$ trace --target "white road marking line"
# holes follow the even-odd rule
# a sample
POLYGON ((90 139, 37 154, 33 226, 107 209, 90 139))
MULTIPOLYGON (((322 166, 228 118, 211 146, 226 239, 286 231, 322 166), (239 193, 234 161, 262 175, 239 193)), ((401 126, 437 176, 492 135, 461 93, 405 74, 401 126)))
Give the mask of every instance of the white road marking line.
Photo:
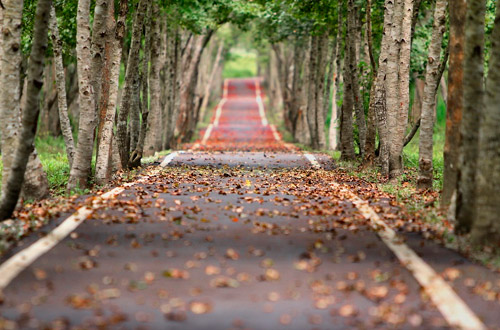
MULTIPOLYGON (((461 329, 486 329, 486 327, 468 306, 444 280, 433 269, 397 236, 393 229, 388 226, 370 206, 368 202, 363 200, 349 190, 336 183, 331 183, 332 186, 339 189, 349 197, 351 201, 366 219, 370 221, 372 226, 383 241, 396 256, 404 267, 408 269, 419 283, 451 327, 461 329)), ((303 154, 315 168, 321 168, 313 154, 303 154)))
POLYGON ((314 155, 307 153, 303 153, 304 157, 308 159, 311 164, 312 164, 313 168, 317 169, 321 169, 321 166, 314 155))
POLYGON ((214 125, 212 124, 210 124, 205 132, 204 136, 202 140, 201 144, 204 145, 206 144, 212 132, 214 125))
MULTIPOLYGON (((88 218, 93 212, 92 207, 84 206, 78 209, 75 213, 66 219, 46 236, 40 239, 28 247, 19 252, 0 265, 0 291, 6 288, 11 282, 15 278, 23 271, 39 258, 50 250, 63 240, 88 218)), ((93 201, 93 205, 106 200, 114 198, 123 192, 125 189, 146 181, 148 177, 143 177, 132 183, 128 183, 120 187, 115 188, 108 192, 103 194, 97 199, 93 201)), ((183 152, 174 152, 166 157, 160 166, 165 167, 176 157, 183 152)))
MULTIPOLYGON (((220 118, 222 113, 223 107, 227 101, 228 95, 228 93, 229 79, 226 79, 224 83, 223 93, 223 97, 219 103, 216 110, 216 115, 213 124, 214 126, 218 126, 219 124, 220 118)), ((209 137, 208 135, 207 139, 208 141, 208 137, 209 137)))
POLYGON ((260 84, 259 80, 256 80, 256 100, 258 105, 260 117, 261 117, 261 121, 263 126, 268 126, 269 124, 267 118, 266 119, 265 108, 263 102, 262 95, 261 91, 260 84))

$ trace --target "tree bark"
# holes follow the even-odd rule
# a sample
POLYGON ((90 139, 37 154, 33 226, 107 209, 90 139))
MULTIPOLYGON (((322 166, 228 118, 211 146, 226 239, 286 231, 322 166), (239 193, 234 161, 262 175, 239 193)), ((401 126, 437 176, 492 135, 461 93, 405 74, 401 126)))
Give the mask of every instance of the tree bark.
POLYGON ((381 48, 379 58, 379 63, 373 89, 370 99, 370 111, 374 113, 376 117, 379 140, 379 151, 378 163, 380 167, 382 175, 389 175, 389 137, 387 123, 386 85, 386 79, 387 67, 392 29, 391 23, 394 10, 394 4, 393 0, 385 0, 384 17, 384 22, 383 35, 381 43, 381 48))
POLYGON ((65 143, 67 157, 71 168, 72 167, 73 159, 75 152, 75 146, 70 122, 68 114, 66 87, 66 79, 63 62, 62 53, 62 42, 60 38, 56 14, 54 6, 52 6, 51 12, 50 23, 49 21, 50 26, 52 45, 53 49, 56 73, 56 81, 58 100, 59 117, 62 133, 65 143))
POLYGON ((354 146, 353 123, 353 101, 352 85, 349 61, 351 60, 348 57, 352 55, 347 49, 350 42, 351 35, 347 34, 345 43, 346 47, 344 59, 344 96, 341 111, 341 160, 354 160, 356 156, 354 146))
POLYGON ((464 233, 470 231, 475 214, 476 206, 476 175, 478 159, 480 117, 484 108, 484 36, 486 0, 469 0, 467 4, 467 11, 465 33, 465 55, 463 85, 464 89, 463 99, 464 103, 463 116, 461 124, 461 133, 462 139, 460 151, 460 165, 458 183, 456 214, 457 225, 455 229, 458 233, 464 233))
POLYGON ((79 188, 85 189, 88 185, 88 180, 91 173, 91 165, 93 153, 94 135, 96 124, 95 97, 93 93, 91 84, 92 80, 91 76, 92 72, 91 68, 92 62, 90 26, 89 24, 90 12, 90 0, 79 0, 78 4, 77 19, 77 47, 76 45, 79 88, 79 98, 80 112, 79 129, 77 146, 72 166, 68 183, 68 190, 79 188))
POLYGON ((483 245, 487 243, 498 245, 500 238, 500 223, 498 216, 500 213, 500 136, 498 128, 498 124, 500 121, 500 79, 500 2, 497 2, 495 24, 491 37, 492 44, 486 87, 485 99, 479 138, 479 158, 477 176, 477 188, 476 211, 471 236, 474 243, 483 245))
POLYGON ((210 97, 211 92, 215 78, 215 76, 221 64, 222 56, 224 49, 224 41, 222 40, 219 44, 216 57, 211 71, 210 76, 205 88, 201 107, 200 112, 200 119, 203 120, 205 116, 206 111, 210 97))
POLYGON ((189 142, 196 126, 196 116, 194 102, 200 60, 204 50, 213 35, 214 30, 209 30, 204 35, 195 37, 191 56, 189 58, 185 64, 185 71, 183 72, 183 76, 180 93, 180 101, 178 125, 179 129, 179 133, 176 139, 179 142, 189 142))
POLYGON ((113 131, 114 126, 119 87, 119 77, 123 46, 123 40, 125 35, 126 21, 128 10, 128 0, 121 0, 118 19, 114 28, 114 38, 108 48, 109 52, 106 56, 106 60, 110 62, 107 66, 109 67, 109 89, 107 98, 103 98, 100 106, 101 116, 98 147, 96 166, 96 180, 98 184, 104 184, 108 182, 111 176, 112 162, 112 155, 118 151, 113 145, 114 136, 113 131))
POLYGON ((391 36, 391 40, 387 65, 386 96, 388 133, 389 137, 389 176, 391 180, 396 179, 403 173, 403 165, 402 156, 404 140, 407 124, 409 100, 409 80, 410 60, 411 38, 411 27, 413 8, 413 0, 397 0, 394 5, 394 12, 392 21, 391 36))
POLYGON ((349 68, 349 76, 345 76, 345 80, 350 80, 352 97, 354 104, 356 123, 358 127, 359 147, 361 156, 364 156, 365 152, 366 136, 367 131, 365 114, 364 111, 363 101, 361 97, 359 85, 357 53, 356 48, 357 42, 361 40, 358 37, 356 19, 356 14, 357 8, 354 0, 348 0, 348 9, 347 32, 349 35, 347 49, 348 54, 347 56, 349 68))
POLYGON ((421 119, 419 147, 419 175, 417 181, 417 186, 419 190, 432 189, 433 179, 433 145, 434 115, 436 104, 436 93, 439 85, 440 77, 439 72, 443 35, 446 29, 446 18, 447 0, 437 0, 435 5, 434 16, 433 31, 429 48, 428 60, 426 70, 426 74, 421 119))
POLYGON ((157 3, 154 3, 153 14, 152 38, 153 42, 151 44, 151 69, 149 81, 151 102, 151 108, 148 116, 148 120, 150 128, 146 131, 146 135, 144 148, 144 155, 151 156, 157 151, 158 151, 156 142, 158 137, 161 133, 161 95, 162 97, 161 88, 160 73, 163 59, 161 55, 162 49, 165 46, 163 42, 163 37, 161 34, 161 24, 159 14, 159 8, 157 3))
POLYGON ((7 195, 7 183, 14 158, 17 140, 19 124, 20 102, 21 93, 20 88, 20 68, 22 59, 20 46, 21 40, 23 5, 23 1, 19 0, 4 0, 4 7, 6 8, 1 10, 3 15, 3 30, 0 35, 1 41, 2 52, 1 56, 2 60, 0 75, 1 88, 0 89, 0 108, 1 112, 0 125, 0 129, 2 141, 2 159, 3 165, 2 188, 2 196, 7 195))
POLYGON ((329 74, 333 80, 332 89, 332 96, 331 113, 328 138, 329 140, 329 150, 338 150, 338 131, 339 127, 338 122, 337 97, 338 91, 337 87, 338 85, 338 74, 339 52, 339 44, 342 37, 341 32, 341 21, 342 19, 341 10, 339 10, 338 19, 338 28, 337 35, 335 41, 333 45, 331 70, 329 74))
POLYGON ((451 204, 453 194, 456 194, 458 176, 460 141, 461 141, 460 128, 462 119, 463 103, 464 50, 465 38, 465 25, 467 4, 465 0, 456 0, 449 6, 450 26, 450 52, 448 76, 448 96, 447 103, 445 143, 444 150, 444 159, 443 188, 441 201, 442 205, 447 206, 451 204))
MULTIPOLYGON (((34 26, 32 46, 28 67, 28 84, 26 98, 26 103, 23 108, 22 130, 19 136, 14 157, 5 189, 1 199, 0 208, 0 220, 5 220, 11 216, 17 204, 20 193, 23 186, 24 177, 29 158, 34 150, 34 142, 39 113, 40 92, 43 85, 44 58, 47 46, 48 23, 49 19, 52 0, 38 0, 34 26)), ((12 10, 13 18, 12 22, 16 22, 22 12, 22 0, 20 9, 16 6, 10 7, 11 3, 7 3, 8 8, 12 10)), ((20 34, 17 34, 18 39, 10 39, 6 37, 6 32, 8 28, 13 26, 4 24, 3 31, 4 38, 3 42, 10 41, 17 42, 17 48, 20 44, 20 34)), ((4 64, 9 54, 17 58, 20 48, 16 50, 12 49, 4 53, 4 64)), ((18 27, 14 27, 12 31, 16 31, 18 27)), ((2 76, 5 69, 6 68, 2 68, 2 76)), ((12 46, 12 44, 7 43, 7 46, 12 46)), ((13 33, 10 37, 14 37, 13 33)))
MULTIPOLYGON (((151 53, 152 29, 155 30, 157 25, 155 22, 151 28, 151 5, 147 9, 144 25, 145 29, 144 33, 145 37, 143 53, 141 77, 142 97, 140 101, 141 120, 142 118, 138 142, 130 157, 129 166, 133 168, 140 167, 143 154, 146 135, 149 128, 148 121, 149 123, 149 91, 150 87, 149 82, 149 64, 151 60, 151 53)), ((161 94, 158 91, 154 98, 158 100, 154 102, 159 104, 159 98, 161 94)), ((155 68, 157 72, 159 70, 155 68)))
POLYGON ((130 145, 127 140, 127 131, 128 123, 127 121, 133 104, 134 92, 139 84, 139 77, 138 70, 140 58, 140 52, 144 17, 149 0, 140 0, 137 7, 133 23, 131 44, 129 52, 128 61, 125 77, 125 82, 120 107, 117 124, 117 139, 122 168, 127 169, 130 156, 130 145))

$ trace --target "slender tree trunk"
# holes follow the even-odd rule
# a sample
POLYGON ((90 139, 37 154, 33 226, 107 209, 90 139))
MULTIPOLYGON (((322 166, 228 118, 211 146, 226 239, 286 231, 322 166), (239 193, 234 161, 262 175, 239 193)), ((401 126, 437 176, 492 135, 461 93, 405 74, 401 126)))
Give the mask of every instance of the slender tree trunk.
MULTIPOLYGON (((365 150, 365 156, 363 162, 369 165, 373 164, 375 158, 376 140, 376 127, 377 123, 376 116, 373 106, 369 106, 368 109, 367 124, 367 128, 365 150)), ((377 67, 374 56, 373 52, 373 48, 371 16, 371 0, 367 0, 366 9, 366 47, 370 62, 371 68, 371 81, 372 85, 370 89, 370 100, 374 98, 375 88, 376 87, 375 80, 377 76, 377 67)))
POLYGON ((168 57, 170 60, 170 75, 169 82, 170 96, 167 104, 168 108, 166 112, 168 114, 165 118, 165 127, 167 127, 165 139, 165 145, 164 149, 172 148, 176 145, 174 137, 175 137, 176 124, 178 120, 180 100, 180 78, 182 65, 181 50, 182 50, 181 46, 179 28, 172 29, 172 36, 170 39, 170 44, 168 57))
POLYGON ((426 74, 424 92, 424 97, 422 105, 422 109, 419 146, 419 174, 417 182, 418 189, 432 189, 433 179, 433 143, 434 115, 436 104, 436 94, 440 78, 439 72, 443 35, 446 29, 446 16, 447 0, 437 0, 435 5, 434 14, 434 23, 431 41, 429 48, 428 61, 426 69, 426 74))
POLYGON ((333 44, 331 69, 329 73, 333 82, 331 90, 332 97, 331 106, 331 113, 329 129, 328 137, 329 141, 328 145, 330 150, 338 150, 338 131, 339 127, 338 122, 337 97, 338 89, 337 91, 338 69, 339 45, 341 38, 341 29, 340 29, 342 17, 341 14, 341 10, 339 10, 338 21, 339 22, 338 26, 339 26, 334 44, 333 44))
POLYGON ((387 67, 386 93, 387 103, 387 112, 389 139, 389 175, 391 179, 397 179, 403 172, 402 153, 407 124, 409 100, 409 80, 410 60, 411 38, 411 28, 413 0, 396 0, 394 7, 394 12, 392 21, 391 38, 387 67))
POLYGON ((109 89, 107 102, 101 102, 101 114, 100 131, 100 136, 98 146, 98 153, 96 163, 96 180, 98 184, 104 184, 109 181, 111 174, 113 154, 117 154, 117 148, 113 142, 113 130, 115 119, 117 100, 118 102, 119 81, 119 77, 123 46, 123 41, 125 33, 127 13, 128 13, 128 0, 120 0, 119 16, 115 28, 115 34, 114 39, 108 48, 109 52, 106 59, 110 61, 109 68, 109 89))
MULTIPOLYGON (((105 53, 106 43, 109 35, 113 35, 112 31, 109 31, 107 24, 109 11, 109 6, 114 6, 114 1, 110 0, 96 0, 94 14, 91 45, 92 49, 91 53, 92 57, 90 79, 91 79, 90 83, 93 89, 94 105, 96 108, 96 113, 100 102, 102 82, 102 73, 105 61, 105 53)), ((114 10, 112 12, 114 15, 114 10)))
POLYGON ((202 121, 205 116, 206 111, 209 101, 211 92, 216 75, 221 64, 222 56, 224 48, 224 42, 223 40, 219 42, 219 46, 212 70, 208 81, 205 88, 204 93, 203 99, 200 112, 200 118, 202 121))
POLYGON ((381 173, 384 175, 389 175, 389 137, 387 117, 386 90, 386 84, 387 64, 389 55, 390 43, 392 32, 392 26, 391 24, 394 11, 394 0, 385 0, 384 19, 384 25, 378 69, 376 78, 374 82, 375 88, 374 86, 373 94, 370 98, 370 106, 371 110, 376 116, 380 147, 379 157, 378 162, 381 169, 381 173))
POLYGON ((179 123, 179 134, 177 138, 177 142, 189 142, 196 127, 196 116, 194 102, 200 60, 204 50, 213 35, 214 30, 209 30, 202 36, 196 37, 193 47, 192 55, 186 64, 187 69, 184 71, 180 94, 179 123))
POLYGON ((149 81, 151 102, 151 108, 148 116, 149 128, 146 133, 144 152, 145 156, 152 156, 157 151, 156 144, 157 136, 161 134, 161 100, 162 92, 161 94, 160 73, 163 59, 161 55, 162 49, 164 46, 163 41, 163 37, 161 34, 161 24, 159 14, 159 8, 157 3, 155 2, 153 12, 152 41, 151 46, 151 69, 149 81))
POLYGON ((51 11, 50 24, 51 36, 56 72, 56 81, 58 100, 59 117, 61 125, 62 134, 65 142, 67 157, 71 168, 75 151, 75 148, 72 130, 68 114, 66 87, 66 79, 63 62, 62 53, 62 42, 60 38, 55 9, 53 5, 51 11))
MULTIPOLYGON (((143 57, 141 77, 142 96, 140 106, 142 120, 141 123, 139 138, 135 149, 130 156, 129 165, 131 167, 140 167, 143 154, 146 135, 149 128, 148 121, 149 123, 149 91, 150 87, 149 82, 149 64, 151 60, 151 55, 152 28, 155 30, 157 25, 155 22, 151 28, 151 7, 148 7, 144 26, 145 26, 145 39, 143 53, 143 57)), ((159 103, 160 92, 159 91, 155 97, 157 99, 156 103, 159 103)), ((156 67, 156 71, 158 71, 156 67)))
MULTIPOLYGON (((5 189, 5 193, 2 196, 0 204, 0 220, 4 220, 10 217, 16 206, 23 185, 24 177, 29 158, 34 150, 34 142, 39 113, 40 92, 43 85, 44 58, 47 46, 48 24, 52 0, 38 0, 34 26, 32 47, 28 67, 28 84, 26 98, 26 103, 23 109, 22 130, 19 136, 10 172, 5 189)), ((17 10, 17 6, 10 7, 11 3, 9 1, 6 8, 12 9, 7 13, 12 13, 15 18, 19 18, 17 10)), ((7 24, 4 24, 3 31, 4 38, 3 42, 16 40, 6 38, 6 30, 13 27, 8 25, 7 16, 6 16, 7 24)), ((8 55, 18 57, 19 48, 13 52, 6 51, 3 60, 5 64, 8 55)), ((17 34, 17 45, 21 44, 20 34, 17 34)), ((11 31, 15 31, 18 27, 14 27, 11 31)), ((22 0, 21 2, 21 12, 22 14, 22 0)), ((6 68, 2 68, 2 74, 5 69, 6 68)), ((4 86, 10 89, 10 86, 4 86)))
POLYGON ((465 24, 467 4, 465 0, 456 0, 449 6, 450 24, 450 61, 448 73, 448 92, 446 122, 446 137, 444 149, 444 166, 443 179, 442 204, 446 206, 450 205, 453 195, 456 195, 459 161, 459 154, 461 137, 460 134, 460 128, 462 119, 463 103, 464 48, 465 40, 465 24))
POLYGON ((458 233, 469 232, 476 215, 476 175, 478 159, 480 117, 484 108, 484 38, 486 0, 468 0, 467 5, 467 13, 465 31, 465 55, 463 85, 464 89, 464 100, 463 118, 461 125, 461 131, 462 139, 460 151, 460 164, 457 196, 456 215, 457 225, 455 229, 458 233))
POLYGON ((79 0, 78 4, 77 19, 77 48, 76 46, 79 87, 79 98, 80 112, 79 129, 77 146, 72 166, 68 183, 68 191, 78 187, 83 189, 87 187, 89 177, 91 173, 91 165, 93 153, 94 138, 94 134, 96 123, 95 98, 92 89, 91 80, 92 82, 91 73, 92 60, 91 49, 91 40, 89 20, 90 18, 90 0, 79 0))
POLYGON ((100 91, 100 97, 98 101, 98 118, 97 141, 97 152, 96 159, 101 158, 99 154, 100 147, 100 143, 102 139, 102 132, 105 121, 107 107, 109 100, 109 96, 111 80, 111 69, 113 57, 112 51, 114 51, 113 47, 113 43, 115 39, 115 31, 116 25, 114 4, 108 7, 107 23, 106 24, 107 30, 104 53, 105 59, 102 68, 102 76, 101 81, 102 83, 100 91))
POLYGON ((134 19, 132 31, 132 37, 125 77, 125 82, 120 107, 117 124, 117 139, 122 168, 128 168, 128 164, 130 155, 130 146, 127 140, 127 131, 128 123, 127 121, 133 104, 134 92, 139 84, 139 77, 138 70, 140 58, 140 52, 144 17, 149 1, 147 0, 141 0, 138 4, 134 19))
POLYGON ((363 157, 365 153, 366 134, 367 130, 363 102, 360 92, 358 73, 357 49, 356 44, 359 40, 357 31, 356 16, 357 7, 354 0, 348 0, 348 18, 347 22, 349 38, 348 39, 349 41, 347 45, 349 72, 349 77, 345 77, 345 79, 350 80, 352 96, 355 111, 356 121, 358 128, 360 153, 363 157))
POLYGON ((317 85, 316 98, 316 103, 315 116, 316 124, 318 131, 318 149, 322 150, 326 149, 325 120, 326 121, 325 117, 324 104, 329 102, 325 98, 325 82, 326 76, 325 74, 327 66, 328 58, 328 47, 329 41, 328 34, 324 33, 323 35, 319 37, 318 44, 318 52, 319 56, 318 65, 317 80, 316 87, 317 85))
POLYGON ((0 35, 2 51, 1 57, 2 59, 0 75, 0 116, 0 129, 2 141, 2 159, 3 165, 2 188, 2 196, 7 195, 7 183, 14 158, 16 147, 19 124, 20 102, 21 93, 20 88, 20 68, 22 59, 20 46, 22 25, 23 4, 23 0, 3 0, 5 9, 0 9, 3 15, 3 30, 0 35))
POLYGON ((498 124, 500 121, 500 79, 500 2, 497 2, 495 25, 491 37, 492 44, 486 88, 485 99, 479 138, 479 158, 477 176, 477 189, 476 210, 471 237, 476 244, 481 244, 488 243, 497 245, 500 240, 500 223, 498 216, 500 213, 500 134, 498 128, 498 124))
POLYGON ((310 135, 310 144, 313 149, 319 149, 319 137, 318 133, 319 129, 317 126, 316 116, 315 112, 317 99, 316 100, 318 65, 318 58, 319 60, 318 48, 319 36, 312 36, 310 42, 310 55, 308 84, 307 107, 307 119, 309 127, 310 135))
POLYGON ((347 48, 350 42, 349 38, 354 37, 346 33, 346 42, 345 40, 346 47, 344 61, 344 96, 341 111, 341 160, 353 160, 356 156, 354 146, 353 123, 353 102, 352 81, 350 78, 352 75, 350 71, 349 58, 352 54, 347 48))

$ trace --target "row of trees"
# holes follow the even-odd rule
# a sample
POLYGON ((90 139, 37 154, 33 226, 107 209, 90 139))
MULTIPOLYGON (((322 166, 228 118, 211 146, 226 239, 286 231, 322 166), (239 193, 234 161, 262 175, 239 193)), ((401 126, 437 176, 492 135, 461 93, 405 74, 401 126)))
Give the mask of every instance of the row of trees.
POLYGON ((500 115, 497 86, 499 52, 500 14, 496 1, 481 0, 457 1, 438 0, 332 1, 304 1, 283 0, 261 2, 264 8, 258 24, 261 37, 270 41, 272 47, 268 77, 271 98, 275 99, 274 104, 283 103, 283 115, 287 128, 297 141, 317 149, 325 149, 327 142, 332 150, 340 150, 342 159, 351 160, 358 158, 366 165, 376 164, 382 173, 396 182, 403 172, 403 149, 418 132, 419 140, 418 188, 432 189, 434 180, 433 147, 437 94, 440 87, 447 104, 447 111, 444 182, 442 203, 445 207, 451 204, 452 217, 457 219, 457 232, 471 232, 475 242, 497 242, 500 237, 500 224, 496 215, 500 210, 499 190, 500 184, 500 131, 495 128, 500 115), (328 113, 331 119, 327 137, 325 128, 328 113), (415 86, 415 96, 411 98, 410 87, 412 79, 415 86))
POLYGON ((216 36, 216 31, 226 23, 241 25, 254 16, 255 6, 244 1, 214 1, 192 0, 183 2, 151 0, 72 0, 68 1, 48 0, 3 0, 0 10, 0 23, 3 32, 0 38, 2 64, 0 68, 0 95, 3 175, 0 220, 10 217, 18 201, 21 190, 25 198, 40 198, 48 193, 46 175, 34 148, 34 140, 38 123, 46 130, 63 135, 68 159, 71 168, 67 187, 69 191, 88 188, 91 183, 106 184, 114 171, 139 166, 143 156, 175 147, 192 139, 197 123, 207 107, 212 87, 221 85, 221 62, 232 42, 216 36))

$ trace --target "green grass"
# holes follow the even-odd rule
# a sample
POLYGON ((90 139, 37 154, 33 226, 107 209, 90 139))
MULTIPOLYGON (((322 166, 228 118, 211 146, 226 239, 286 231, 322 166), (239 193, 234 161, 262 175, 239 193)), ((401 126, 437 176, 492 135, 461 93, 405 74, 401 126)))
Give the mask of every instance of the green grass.
MULTIPOLYGON (((441 94, 439 94, 436 115, 436 123, 434 129, 434 134, 433 138, 434 142, 433 154, 434 176, 434 189, 439 190, 442 188, 443 181, 444 159, 443 153, 444 151, 445 137, 446 105, 442 98, 441 94)), ((418 169, 419 153, 419 138, 418 131, 414 138, 404 149, 404 162, 406 168, 418 169)))
MULTIPOLYGON (((46 170, 50 190, 53 195, 63 195, 67 193, 66 186, 69 178, 70 170, 69 164, 66 153, 64 141, 62 137, 45 136, 43 137, 37 137, 35 141, 36 148, 45 172, 46 170)), ((162 151, 151 157, 143 158, 142 163, 146 165, 157 161, 160 157, 168 155, 171 151, 162 151)), ((0 156, 0 188, 1 186, 2 172, 3 164, 0 156)), ((84 194, 89 191, 77 191, 75 193, 80 194, 84 194)), ((92 165, 93 171, 95 168, 95 160, 93 160, 92 165)))
POLYGON ((257 54, 243 49, 235 48, 232 49, 224 66, 223 74, 223 78, 242 78, 255 77, 257 74, 257 54))

